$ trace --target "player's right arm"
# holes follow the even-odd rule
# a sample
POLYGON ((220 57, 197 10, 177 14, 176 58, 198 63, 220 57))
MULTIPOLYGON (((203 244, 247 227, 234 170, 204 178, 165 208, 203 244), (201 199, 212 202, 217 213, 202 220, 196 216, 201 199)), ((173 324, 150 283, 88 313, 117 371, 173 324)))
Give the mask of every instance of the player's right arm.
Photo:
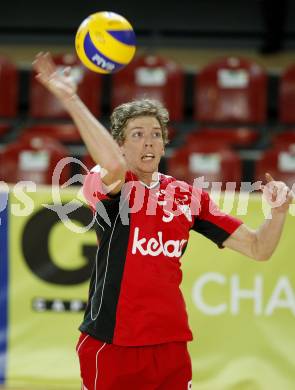
POLYGON ((126 167, 125 161, 122 155, 119 147, 110 134, 105 128, 92 114, 80 99, 76 93, 76 87, 71 79, 68 69, 63 73, 58 72, 50 54, 39 53, 33 63, 33 67, 37 73, 36 78, 51 92, 58 98, 72 118, 80 131, 81 136, 93 160, 107 172, 103 177, 102 182, 108 186, 112 186, 111 194, 114 194, 120 191, 125 179, 126 167), (113 186, 114 183, 118 183, 117 185, 113 186))

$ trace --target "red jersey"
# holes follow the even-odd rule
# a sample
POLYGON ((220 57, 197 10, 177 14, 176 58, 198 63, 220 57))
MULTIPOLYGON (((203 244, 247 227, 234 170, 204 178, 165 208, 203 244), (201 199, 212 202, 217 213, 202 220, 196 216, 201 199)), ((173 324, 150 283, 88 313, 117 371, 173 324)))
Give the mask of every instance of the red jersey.
POLYGON ((90 282, 89 297, 84 319, 79 329, 102 341, 124 346, 135 346, 157 344, 176 341, 187 341, 193 338, 189 327, 185 304, 180 288, 182 275, 180 259, 185 250, 189 237, 190 230, 197 231, 212 240, 219 246, 241 225, 241 221, 221 212, 212 201, 206 192, 179 181, 169 176, 158 174, 158 180, 150 187, 139 181, 133 173, 127 171, 125 184, 120 192, 115 196, 108 195, 102 182, 99 169, 95 169, 86 176, 83 188, 84 195, 95 213, 95 222, 99 243, 93 271, 90 282))

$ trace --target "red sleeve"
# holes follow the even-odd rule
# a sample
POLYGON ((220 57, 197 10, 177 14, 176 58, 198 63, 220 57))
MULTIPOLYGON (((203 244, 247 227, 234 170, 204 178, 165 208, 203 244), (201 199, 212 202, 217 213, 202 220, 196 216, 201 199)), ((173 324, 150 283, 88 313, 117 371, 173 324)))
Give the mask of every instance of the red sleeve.
POLYGON ((110 198, 107 193, 107 190, 102 181, 101 176, 101 167, 98 165, 91 169, 91 170, 86 176, 83 185, 83 194, 89 206, 95 211, 97 202, 101 200, 110 198))
POLYGON ((196 216, 194 224, 192 228, 196 231, 200 233, 208 238, 214 242, 221 248, 223 243, 243 222, 235 217, 229 215, 222 212, 205 191, 202 191, 201 198, 201 203, 198 215, 196 216))

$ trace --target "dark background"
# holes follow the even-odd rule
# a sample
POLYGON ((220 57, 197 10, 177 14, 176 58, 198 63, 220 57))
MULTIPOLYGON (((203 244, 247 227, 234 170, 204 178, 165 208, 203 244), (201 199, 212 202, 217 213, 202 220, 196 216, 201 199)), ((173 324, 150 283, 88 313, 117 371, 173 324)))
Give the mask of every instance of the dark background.
MULTIPOLYGON (((155 46, 163 45, 170 46, 227 47, 257 47, 261 42, 265 29, 265 11, 262 11, 262 5, 267 3, 273 10, 274 19, 281 18, 276 10, 276 6, 282 7, 283 1, 243 0, 238 1, 230 0, 197 0, 169 1, 165 0, 155 1, 118 0, 112 2, 103 0, 97 1, 84 0, 72 1, 52 0, 48 2, 19 0, 11 2, 2 2, 0 16, 0 43, 27 43, 41 42, 69 44, 72 40, 73 34, 83 19, 92 13, 105 10, 117 12, 125 16, 135 28, 139 44, 155 46)), ((295 47, 295 1, 287 1, 286 16, 283 22, 285 26, 285 43, 287 47, 295 47)))

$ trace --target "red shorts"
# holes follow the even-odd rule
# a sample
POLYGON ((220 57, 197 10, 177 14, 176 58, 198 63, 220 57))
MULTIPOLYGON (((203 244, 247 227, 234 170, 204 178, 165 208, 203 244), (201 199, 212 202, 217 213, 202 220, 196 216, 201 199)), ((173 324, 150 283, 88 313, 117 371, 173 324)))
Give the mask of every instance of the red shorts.
POLYGON ((186 390, 191 389, 192 370, 190 357, 187 348, 187 342, 174 342, 150 346, 134 347, 119 346, 102 342, 93 338, 83 332, 80 337, 76 348, 79 358, 83 390, 186 390))

